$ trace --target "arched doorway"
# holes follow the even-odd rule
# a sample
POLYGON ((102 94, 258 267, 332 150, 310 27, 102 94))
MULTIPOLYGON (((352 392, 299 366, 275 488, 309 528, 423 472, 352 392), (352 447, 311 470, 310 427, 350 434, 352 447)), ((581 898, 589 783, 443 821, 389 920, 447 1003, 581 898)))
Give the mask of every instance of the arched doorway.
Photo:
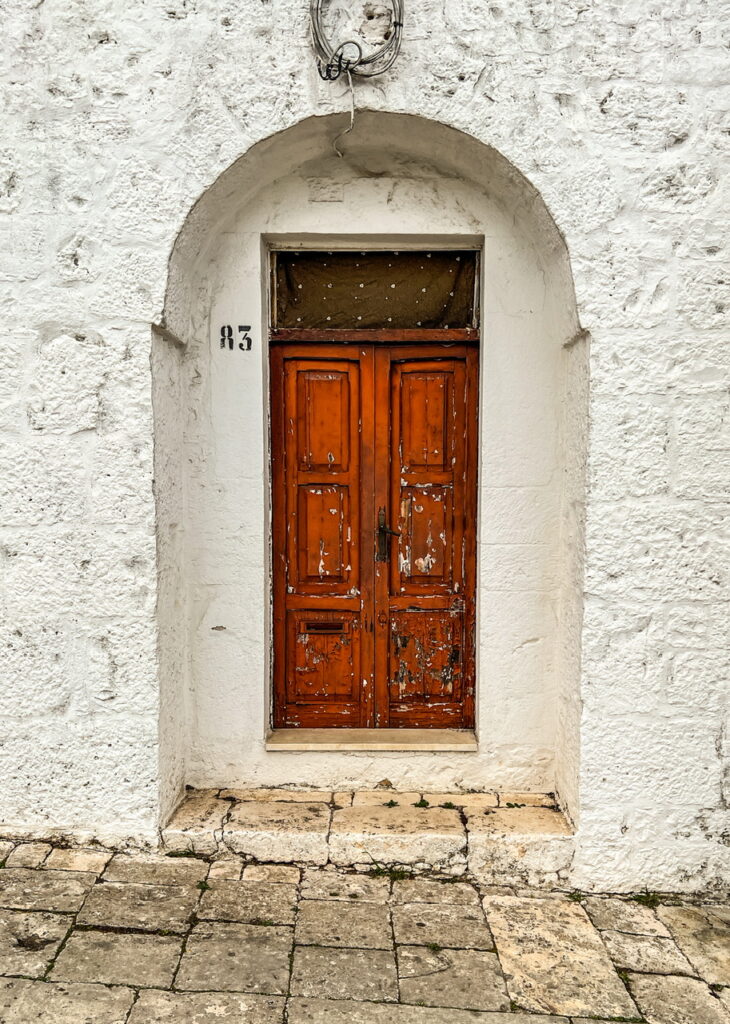
POLYGON ((410 115, 360 112, 338 155, 331 145, 342 124, 338 117, 311 118, 255 146, 212 185, 190 213, 172 254, 164 327, 185 344, 178 349, 162 339, 156 347, 155 387, 161 531, 160 556, 163 581, 161 619, 171 624, 162 645, 171 694, 184 676, 187 702, 170 700, 170 735, 184 728, 186 748, 173 751, 189 785, 301 783, 333 787, 374 783, 386 777, 395 784, 560 790, 576 814, 577 725, 582 517, 587 380, 585 346, 573 344, 578 328, 567 249, 541 198, 521 174, 495 151, 453 129, 410 115), (443 750, 434 745, 407 754, 397 749, 300 749, 296 756, 272 747, 272 581, 270 423, 270 252, 277 247, 300 250, 478 250, 481 314, 475 555, 475 711, 472 743, 443 750))

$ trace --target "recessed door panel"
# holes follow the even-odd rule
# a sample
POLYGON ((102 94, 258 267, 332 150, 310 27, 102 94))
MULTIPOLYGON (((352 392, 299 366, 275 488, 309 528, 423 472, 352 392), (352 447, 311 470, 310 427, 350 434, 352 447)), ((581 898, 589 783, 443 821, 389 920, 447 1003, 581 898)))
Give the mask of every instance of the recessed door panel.
POLYGON ((360 660, 358 618, 347 612, 337 616, 314 611, 310 612, 289 612, 287 648, 294 653, 288 664, 287 681, 287 701, 296 704, 333 705, 358 701, 360 660))

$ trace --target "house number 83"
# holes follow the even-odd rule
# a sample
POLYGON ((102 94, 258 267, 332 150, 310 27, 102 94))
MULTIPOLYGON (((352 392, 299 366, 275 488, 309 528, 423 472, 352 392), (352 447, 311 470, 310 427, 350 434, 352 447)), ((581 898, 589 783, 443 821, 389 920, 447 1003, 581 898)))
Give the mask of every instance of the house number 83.
POLYGON ((220 349, 226 349, 233 350, 237 343, 238 349, 245 351, 250 351, 252 347, 252 339, 248 333, 251 329, 251 325, 238 325, 237 330, 237 334, 234 333, 233 325, 227 324, 220 327, 220 349))

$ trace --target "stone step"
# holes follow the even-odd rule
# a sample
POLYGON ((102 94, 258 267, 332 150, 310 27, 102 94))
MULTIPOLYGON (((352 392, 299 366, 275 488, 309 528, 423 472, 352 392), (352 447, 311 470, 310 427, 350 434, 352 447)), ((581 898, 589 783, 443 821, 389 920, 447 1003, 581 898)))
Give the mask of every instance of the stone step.
POLYGON ((164 850, 209 855, 229 851, 257 861, 322 865, 329 863, 363 870, 404 868, 413 871, 434 871, 450 875, 469 874, 483 883, 541 888, 566 882, 573 853, 574 838, 570 825, 550 794, 518 793, 427 793, 384 790, 343 792, 276 789, 225 789, 221 790, 191 790, 159 837, 164 850))

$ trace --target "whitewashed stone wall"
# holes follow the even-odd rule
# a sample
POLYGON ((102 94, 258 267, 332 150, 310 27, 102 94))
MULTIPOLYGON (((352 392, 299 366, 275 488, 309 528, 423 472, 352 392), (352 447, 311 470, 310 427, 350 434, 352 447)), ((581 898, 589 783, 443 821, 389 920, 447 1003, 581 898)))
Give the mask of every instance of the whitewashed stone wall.
MULTIPOLYGON (((189 210, 224 170, 258 141, 313 115, 349 108, 345 88, 320 83, 311 61, 305 0, 155 0, 149 3, 8 0, 2 5, 4 142, 0 154, 2 341, 0 350, 0 562, 2 570, 1 817, 11 826, 150 835, 185 783, 186 681, 176 690, 175 643, 184 644, 170 598, 179 582, 155 569, 180 544, 179 494, 153 492, 153 466, 172 445, 153 445, 153 391, 158 437, 175 438, 177 370, 171 351, 152 354, 151 325, 163 317, 168 261, 189 210)), ((727 178, 726 6, 719 0, 641 2, 411 0, 402 56, 389 77, 355 87, 359 106, 421 115, 464 131, 501 152, 538 190, 568 244, 580 321, 590 340, 590 417, 585 565, 575 582, 584 592, 584 619, 570 622, 581 642, 581 689, 563 694, 558 734, 580 730, 580 764, 558 766, 557 781, 581 826, 573 880, 580 885, 702 888, 728 873, 728 624, 730 620, 728 370, 727 178)))

